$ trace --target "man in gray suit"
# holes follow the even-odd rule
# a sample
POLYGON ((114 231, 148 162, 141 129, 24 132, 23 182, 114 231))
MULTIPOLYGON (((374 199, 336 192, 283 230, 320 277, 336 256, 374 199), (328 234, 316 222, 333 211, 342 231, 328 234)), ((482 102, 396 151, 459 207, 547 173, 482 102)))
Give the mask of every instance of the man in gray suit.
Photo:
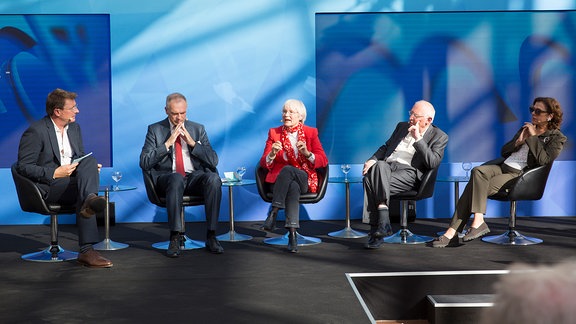
POLYGON ((414 104, 409 113, 410 117, 408 122, 399 122, 391 136, 365 163, 363 169, 364 181, 364 187, 367 203, 366 207, 369 214, 371 230, 366 248, 373 249, 379 248, 384 242, 383 238, 392 234, 389 217, 389 205, 390 196, 398 193, 407 191, 417 187, 425 171, 438 167, 442 159, 449 136, 433 124, 435 113, 434 107, 428 101, 420 100, 414 104))
POLYGON ((180 244, 184 237, 185 230, 180 220, 181 207, 184 194, 202 195, 205 200, 205 210, 207 225, 207 236, 206 247, 210 252, 218 254, 223 253, 223 249, 216 237, 215 233, 217 228, 222 194, 221 189, 222 184, 216 168, 218 161, 218 156, 211 146, 207 134, 203 125, 187 120, 187 102, 185 96, 179 93, 174 93, 167 96, 165 110, 168 117, 162 121, 149 125, 144 144, 140 157, 140 166, 145 172, 149 172, 156 189, 160 195, 165 195, 170 233, 170 241, 167 253, 168 257, 178 257, 180 253, 180 244))
POLYGON ((77 210, 76 223, 78 227, 78 231, 80 250, 78 261, 86 266, 95 267, 112 267, 112 262, 99 254, 91 246, 99 240, 96 218, 93 216, 104 209, 106 205, 104 197, 97 195, 99 187, 99 171, 101 167, 93 156, 87 156, 79 162, 72 163, 75 159, 85 155, 80 127, 74 120, 79 111, 75 99, 78 94, 60 89, 56 89, 48 95, 46 102, 46 116, 32 124, 24 133, 20 141, 18 153, 17 172, 35 182, 42 194, 45 201, 63 204, 77 204, 77 210))

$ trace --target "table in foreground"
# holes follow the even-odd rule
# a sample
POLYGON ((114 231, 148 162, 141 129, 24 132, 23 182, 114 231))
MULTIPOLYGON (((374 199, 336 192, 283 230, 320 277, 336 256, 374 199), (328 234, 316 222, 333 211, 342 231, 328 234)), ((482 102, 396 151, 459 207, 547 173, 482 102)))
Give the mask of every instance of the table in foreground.
POLYGON ((252 185, 256 183, 256 181, 251 179, 245 179, 238 181, 223 181, 222 184, 223 187, 228 187, 229 201, 230 228, 229 232, 218 236, 218 240, 231 242, 251 240, 252 236, 241 234, 235 232, 234 223, 234 215, 233 192, 233 187, 239 186, 252 185))
POLYGON ((112 185, 99 186, 99 192, 104 192, 104 196, 106 201, 106 205, 104 215, 105 236, 104 240, 94 245, 93 248, 97 250, 116 250, 126 248, 129 246, 128 244, 116 242, 110 239, 110 223, 109 196, 110 192, 120 192, 134 190, 137 188, 132 186, 118 185, 120 186, 112 185))
POLYGON ((329 177, 329 183, 341 183, 345 184, 346 192, 346 217, 345 215, 346 224, 345 228, 341 230, 329 233, 328 235, 333 237, 346 238, 359 238, 367 236, 367 234, 363 232, 352 229, 350 223, 350 183, 362 183, 363 179, 362 177, 329 177))

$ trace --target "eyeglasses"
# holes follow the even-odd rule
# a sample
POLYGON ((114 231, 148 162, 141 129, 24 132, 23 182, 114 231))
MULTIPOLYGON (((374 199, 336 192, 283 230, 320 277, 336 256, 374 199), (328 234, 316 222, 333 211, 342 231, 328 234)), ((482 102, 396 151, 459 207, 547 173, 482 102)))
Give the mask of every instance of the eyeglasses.
POLYGON ((549 114, 551 112, 543 110, 539 108, 533 107, 535 106, 530 106, 529 109, 530 113, 533 113, 538 116, 543 113, 549 114))
POLYGON ((297 114, 300 112, 296 111, 282 111, 282 114, 285 115, 292 115, 297 114))
POLYGON ((409 116, 414 116, 412 117, 416 118, 427 117, 424 115, 418 115, 413 112, 414 111, 410 111, 408 112, 409 116))
POLYGON ((78 105, 74 105, 73 107, 67 108, 59 108, 57 109, 64 110, 74 110, 78 109, 78 105))

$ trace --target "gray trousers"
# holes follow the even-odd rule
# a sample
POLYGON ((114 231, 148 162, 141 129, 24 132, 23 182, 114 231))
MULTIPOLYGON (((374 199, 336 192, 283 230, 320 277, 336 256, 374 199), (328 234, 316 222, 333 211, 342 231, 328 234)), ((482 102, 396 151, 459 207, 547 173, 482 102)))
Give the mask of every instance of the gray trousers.
POLYGON ((308 176, 306 172, 293 166, 284 166, 280 172, 275 182, 272 186, 272 191, 273 195, 272 206, 281 209, 285 209, 285 215, 286 219, 285 224, 285 228, 299 228, 299 212, 300 202, 299 204, 300 194, 308 192, 308 176))
POLYGON ((473 213, 486 213, 487 197, 498 192, 501 187, 507 182, 517 177, 521 174, 521 170, 514 169, 504 164, 499 165, 484 165, 478 166, 472 169, 470 180, 466 186, 461 196, 458 201, 456 208, 449 227, 461 232, 473 213))
POLYGON ((390 197, 392 195, 410 190, 418 184, 416 169, 408 165, 394 162, 390 163, 383 161, 378 161, 367 172, 363 180, 366 205, 366 209, 369 215, 369 222, 372 226, 378 224, 378 219, 377 206, 383 203, 389 205, 390 197))

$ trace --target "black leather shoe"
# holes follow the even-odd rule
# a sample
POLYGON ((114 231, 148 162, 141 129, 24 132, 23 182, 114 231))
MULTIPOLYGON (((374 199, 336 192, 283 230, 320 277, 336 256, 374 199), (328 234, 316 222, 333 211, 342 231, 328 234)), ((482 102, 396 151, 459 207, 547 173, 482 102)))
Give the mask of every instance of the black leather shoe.
POLYGON ((105 198, 92 193, 88 195, 83 204, 80 211, 80 215, 85 218, 89 218, 100 212, 104 210, 106 206, 106 202, 105 198))
POLYGON ((276 230, 276 224, 277 210, 273 209, 272 208, 269 212, 267 217, 264 223, 261 227, 261 230, 272 232, 276 230))
POLYGON ((212 237, 208 237, 206 242, 205 245, 206 249, 212 253, 216 254, 220 254, 224 252, 224 250, 215 236, 210 236, 212 237))
POLYGON ((169 246, 166 252, 167 256, 173 258, 174 258, 178 257, 180 253, 180 249, 181 239, 180 235, 175 235, 170 238, 170 241, 169 246))
POLYGON ((297 240, 296 232, 289 232, 288 235, 288 243, 287 248, 289 252, 294 253, 298 253, 297 240))
POLYGON ((368 249, 377 249, 381 247, 384 243, 384 241, 382 237, 379 237, 375 235, 370 235, 368 242, 365 244, 365 248, 368 249))

